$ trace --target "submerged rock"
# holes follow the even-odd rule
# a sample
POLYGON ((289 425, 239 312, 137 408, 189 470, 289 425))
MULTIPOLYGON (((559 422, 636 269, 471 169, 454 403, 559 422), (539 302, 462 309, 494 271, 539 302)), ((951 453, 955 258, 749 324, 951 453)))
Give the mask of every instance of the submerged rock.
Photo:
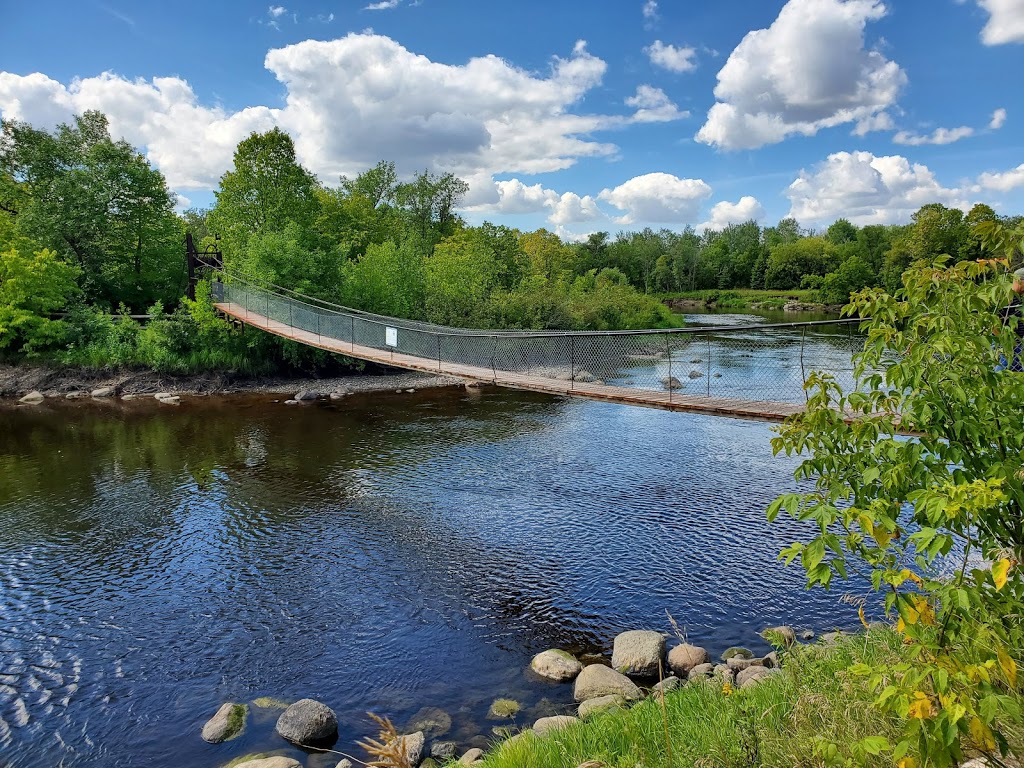
POLYGON ((487 719, 512 719, 517 715, 521 708, 520 703, 516 700, 505 698, 499 698, 492 702, 487 714, 487 719))
POLYGON ((647 678, 656 677, 661 670, 661 664, 665 648, 665 637, 658 632, 641 630, 622 632, 614 639, 612 659, 612 667, 625 675, 647 678))
POLYGON ((288 702, 272 697, 266 696, 256 698, 252 701, 253 705, 260 708, 269 709, 287 709, 289 705, 288 702))
POLYGON ((661 378, 661 383, 664 388, 670 390, 682 389, 682 382, 676 376, 661 378))
POLYGON ((583 665, 571 654, 565 651, 555 649, 551 649, 542 652, 533 657, 530 666, 532 671, 543 678, 557 682, 564 682, 574 679, 583 669, 583 665))
POLYGON ((586 700, 579 705, 578 710, 579 717, 584 719, 597 712, 615 708, 620 708, 626 706, 627 701, 622 695, 613 694, 598 697, 586 700))
POLYGON ((674 647, 668 653, 668 665, 672 672, 682 678, 686 678, 690 671, 697 666, 710 662, 710 656, 705 648, 685 643, 674 647))
POLYGON ((626 676, 608 667, 596 664, 585 667, 574 683, 574 697, 577 702, 582 702, 587 700, 610 695, 618 695, 633 701, 641 699, 642 694, 639 688, 626 676))
POLYGON ((215 714, 204 726, 201 733, 203 740, 209 743, 216 744, 236 738, 244 731, 248 709, 246 705, 232 703, 228 702, 222 705, 215 714))
POLYGON ((412 732, 421 731, 429 738, 436 738, 444 735, 450 731, 452 724, 452 718, 445 710, 435 707, 423 707, 412 716, 407 729, 412 732))
POLYGON ((289 706, 278 719, 276 726, 277 733, 293 744, 309 744, 326 741, 337 734, 338 722, 335 712, 324 704, 312 699, 303 699, 289 706))
POLYGON ((703 377, 704 375, 702 372, 694 370, 689 372, 688 377, 691 379, 698 379, 703 377))

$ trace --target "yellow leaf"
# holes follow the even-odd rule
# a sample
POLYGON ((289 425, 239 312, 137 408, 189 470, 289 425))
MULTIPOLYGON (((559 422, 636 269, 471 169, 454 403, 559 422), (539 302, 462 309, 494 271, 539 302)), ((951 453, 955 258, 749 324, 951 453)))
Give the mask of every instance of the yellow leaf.
POLYGON ((863 606, 858 608, 858 614, 860 621, 865 628, 868 629, 870 628, 865 616, 865 612, 863 606))
POLYGON ((993 751, 996 747, 995 740, 992 731, 975 716, 970 722, 969 728, 971 737, 978 748, 983 751, 993 751))
POLYGON ((917 764, 915 759, 911 757, 903 757, 896 764, 897 768, 916 768, 917 764))
POLYGON ((879 547, 883 549, 886 548, 892 539, 892 534, 883 526, 872 526, 872 535, 879 547))
POLYGON ((907 714, 908 718, 926 720, 931 716, 932 703, 924 692, 918 691, 914 694, 914 700, 910 703, 907 714))
POLYGON ((903 569, 900 571, 900 575, 903 580, 910 580, 918 585, 922 585, 922 580, 919 576, 908 569, 903 569))
POLYGON ((900 617, 897 622, 896 629, 897 633, 902 634, 905 632, 906 626, 904 620, 900 617))
POLYGON ((1006 585, 1009 570, 1011 564, 1009 559, 1001 559, 992 564, 992 572, 993 578, 997 591, 1001 590, 1006 585))
POLYGON ((997 656, 999 664, 1002 670, 1011 686, 1016 686, 1017 674, 1017 669, 1016 664, 1012 657, 1001 648, 997 650, 997 656))

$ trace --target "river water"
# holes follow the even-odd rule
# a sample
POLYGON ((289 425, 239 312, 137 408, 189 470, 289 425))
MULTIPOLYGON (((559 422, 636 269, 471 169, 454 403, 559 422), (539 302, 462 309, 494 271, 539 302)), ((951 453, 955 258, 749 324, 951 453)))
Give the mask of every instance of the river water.
POLYGON ((191 400, 176 408, 150 403, 62 403, 31 408, 0 406, 0 766, 219 766, 242 754, 273 751, 293 756, 312 768, 335 765, 339 756, 307 755, 277 738, 272 729, 280 709, 252 707, 244 736, 216 747, 200 740, 200 728, 224 701, 318 698, 337 710, 342 725, 337 749, 359 755, 353 741, 374 732, 364 712, 386 714, 402 728, 424 707, 440 707, 453 719, 449 737, 469 747, 503 724, 484 717, 494 697, 512 697, 524 705, 515 725, 570 708, 572 686, 543 684, 523 673, 532 655, 549 647, 608 654, 614 634, 629 629, 673 630, 669 615, 689 637, 717 653, 736 643, 765 652, 758 630, 780 622, 821 631, 857 623, 855 611, 835 594, 804 590, 801 570, 776 563, 777 550, 807 533, 793 522, 765 523, 764 508, 779 493, 793 488, 794 460, 771 457, 769 424, 506 391, 452 389, 358 396, 307 407, 284 407, 267 395, 191 400))

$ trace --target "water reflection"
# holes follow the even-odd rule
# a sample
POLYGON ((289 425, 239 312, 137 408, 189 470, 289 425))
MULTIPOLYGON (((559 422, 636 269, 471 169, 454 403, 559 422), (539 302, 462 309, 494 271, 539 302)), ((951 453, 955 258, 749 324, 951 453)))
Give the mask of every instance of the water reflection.
POLYGON ((174 409, 144 404, 88 403, 0 410, 0 748, 10 765, 219 765, 247 751, 286 748, 272 733, 275 713, 255 710, 247 734, 225 746, 207 746, 197 736, 202 723, 225 700, 249 701, 258 696, 322 698, 340 713, 345 747, 368 731, 363 712, 371 708, 402 722, 423 706, 442 706, 454 717, 453 734, 465 742, 490 730, 482 716, 493 697, 512 694, 535 716, 568 707, 570 690, 531 683, 522 673, 531 654, 554 645, 581 651, 606 650, 614 633, 629 628, 669 629, 667 611, 696 639, 718 650, 735 643, 757 644, 756 630, 781 620, 823 628, 844 622, 851 610, 827 596, 803 591, 800 573, 779 568, 774 555, 799 532, 786 524, 766 527, 762 509, 778 492, 791 486, 791 463, 771 458, 767 425, 519 393, 443 391, 353 398, 330 405, 290 408, 259 398, 193 402, 174 409))

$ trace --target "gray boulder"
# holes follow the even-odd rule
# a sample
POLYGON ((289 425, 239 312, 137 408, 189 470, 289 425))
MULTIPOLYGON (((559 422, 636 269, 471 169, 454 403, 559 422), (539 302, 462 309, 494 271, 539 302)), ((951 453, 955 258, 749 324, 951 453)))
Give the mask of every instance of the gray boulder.
POLYGON ((827 645, 835 645, 845 633, 838 631, 834 631, 832 632, 828 632, 821 635, 821 642, 827 645))
POLYGON ((703 373, 695 370, 689 371, 688 377, 691 379, 698 379, 703 377, 704 375, 703 373))
POLYGON ((702 663, 704 664, 699 664, 692 668, 687 676, 687 680, 691 681, 703 679, 708 679, 712 677, 714 673, 715 665, 708 663, 702 663))
POLYGON ((396 745, 401 749, 404 747, 404 752, 411 766, 417 766, 420 762, 423 756, 423 752, 426 738, 422 730, 415 733, 402 736, 395 740, 396 745))
POLYGON ((661 663, 665 649, 665 637, 659 633, 652 631, 637 630, 620 633, 613 642, 612 667, 626 675, 644 678, 657 677, 661 670, 661 663))
POLYGON ((721 659, 726 662, 730 659, 735 657, 747 659, 751 659, 754 658, 754 654, 748 649, 741 647, 731 647, 722 653, 721 659))
POLYGON ((100 399, 113 397, 116 393, 116 387, 110 386, 102 387, 95 389, 91 392, 91 397, 100 399))
POLYGON ((431 757, 443 763, 453 760, 457 756, 458 744, 453 741, 439 741, 432 744, 430 752, 431 757))
POLYGON ((579 717, 584 719, 597 712, 613 708, 620 708, 626 706, 627 702, 623 696, 614 694, 593 698, 580 703, 578 710, 579 717))
POLYGON ((710 656, 705 648, 688 644, 682 644, 670 649, 668 656, 668 665, 672 672, 682 678, 686 678, 689 673, 694 667, 710 662, 710 656))
POLYGON ((229 703, 222 705, 215 714, 204 726, 201 733, 203 740, 209 743, 216 744, 236 738, 244 730, 248 709, 246 705, 229 703))
POLYGON ((472 748, 465 753, 459 760, 459 764, 464 765, 471 765, 479 760, 483 757, 483 750, 479 748, 472 748))
POLYGON ((302 768, 302 764, 296 760, 283 756, 272 756, 274 757, 252 759, 236 764, 233 768, 302 768))
POLYGON ((724 682, 733 683, 735 680, 735 670, 730 667, 726 664, 718 664, 714 666, 712 677, 721 679, 724 682))
POLYGON ((81 399, 89 397, 90 393, 77 390, 69 392, 65 395, 65 399, 72 400, 81 399))
POLYGON ((740 688, 747 688, 751 687, 772 674, 776 674, 774 671, 762 666, 752 666, 738 672, 736 678, 736 685, 740 688))
POLYGON ((25 405, 38 405, 44 401, 44 396, 38 391, 33 391, 28 393, 19 399, 19 403, 25 405))
POLYGON ((338 721, 335 712, 324 704, 312 699, 303 699, 287 707, 277 721, 276 730, 281 737, 294 744, 302 745, 325 741, 337 735, 338 721))
POLYGON ((785 647, 790 647, 795 644, 797 639, 795 630, 791 627, 782 625, 783 626, 770 627, 763 630, 760 634, 767 640, 774 645, 781 645, 785 647))
POLYGON ((343 399, 348 396, 352 394, 351 390, 344 389, 342 390, 338 390, 330 393, 330 399, 335 401, 343 399))
POLYGON ((572 655, 562 650, 553 649, 542 652, 533 657, 530 666, 532 671, 543 678, 557 682, 564 682, 574 679, 583 669, 583 665, 572 655))
POLYGON ((628 700, 636 701, 642 698, 642 694, 639 688, 626 676, 614 670, 599 664, 594 664, 584 668, 574 683, 574 697, 577 702, 582 702, 587 700, 610 695, 618 695, 628 700))
POLYGON ((682 389, 682 383, 677 377, 671 376, 673 377, 666 377, 661 380, 661 383, 664 388, 670 390, 682 389))
POLYGON ((747 659, 737 656, 729 659, 726 663, 729 668, 735 671, 743 670, 753 666, 765 666, 763 659, 747 659))
POLYGON ((682 685, 682 680, 675 676, 669 676, 651 688, 651 694, 663 694, 676 689, 682 685))
POLYGON ((542 736, 548 733, 562 729, 578 722, 577 718, 563 715, 540 718, 533 724, 533 731, 538 735, 542 736))
POLYGON ((307 402, 319 400, 321 396, 319 392, 303 390, 297 393, 293 398, 296 402, 307 402))

